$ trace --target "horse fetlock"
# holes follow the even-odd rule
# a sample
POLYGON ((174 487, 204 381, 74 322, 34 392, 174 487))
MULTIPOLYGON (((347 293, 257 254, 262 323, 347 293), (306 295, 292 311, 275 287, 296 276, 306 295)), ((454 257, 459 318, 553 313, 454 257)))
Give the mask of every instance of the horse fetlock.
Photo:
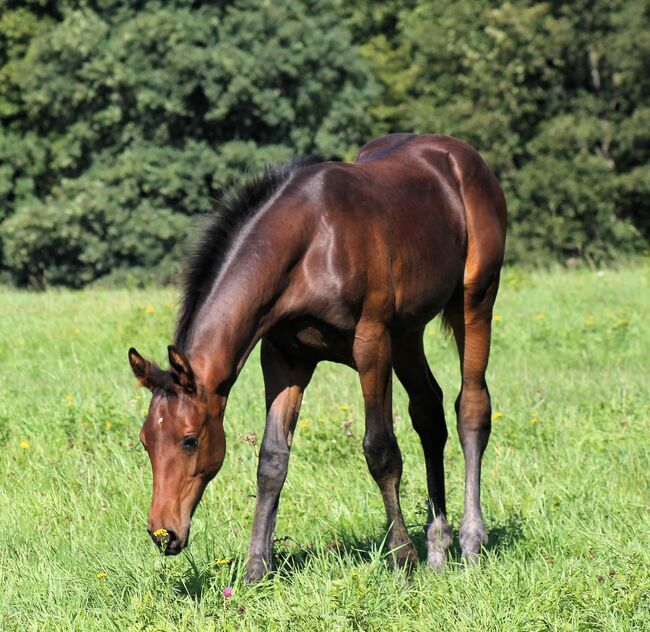
POLYGON ((390 537, 388 543, 388 547, 390 551, 390 556, 395 567, 402 568, 409 568, 416 564, 418 560, 418 555, 415 547, 408 535, 404 534, 400 536, 390 537))

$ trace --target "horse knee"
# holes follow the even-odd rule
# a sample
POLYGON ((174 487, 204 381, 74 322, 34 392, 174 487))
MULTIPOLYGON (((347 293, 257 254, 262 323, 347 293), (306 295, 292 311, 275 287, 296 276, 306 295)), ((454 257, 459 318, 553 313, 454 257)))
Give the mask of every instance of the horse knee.
POLYGON ((400 451, 395 437, 387 434, 375 435, 367 435, 364 438, 363 445, 365 457, 371 474, 376 481, 381 481, 391 477, 400 477, 402 472, 402 460, 400 451))

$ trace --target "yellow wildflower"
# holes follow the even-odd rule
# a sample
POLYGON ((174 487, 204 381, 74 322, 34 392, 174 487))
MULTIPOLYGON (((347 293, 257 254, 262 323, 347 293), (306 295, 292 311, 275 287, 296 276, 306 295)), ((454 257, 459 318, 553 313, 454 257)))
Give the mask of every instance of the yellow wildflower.
POLYGON ((349 406, 344 404, 343 404, 339 406, 339 407, 341 411, 345 412, 349 410, 349 406))
POLYGON ((30 444, 26 441, 22 441, 20 444, 20 448, 23 449, 28 449, 30 448, 30 444))
POLYGON ((164 528, 161 528, 153 532, 153 535, 156 540, 160 542, 160 541, 164 541, 168 540, 169 535, 168 531, 164 528))
POLYGON ((107 573, 105 572, 100 572, 96 574, 96 577, 99 579, 106 579, 107 577, 107 573))
POLYGON ((299 427, 302 429, 304 429, 308 427, 311 421, 311 419, 307 418, 303 419, 301 419, 299 423, 299 427))
POLYGON ((545 315, 542 313, 540 313, 537 317, 537 319, 541 321, 545 320, 545 315))
POLYGON ((588 315, 585 319, 585 321, 584 321, 586 325, 590 326, 594 325, 595 321, 595 319, 593 315, 588 315))
POLYGON ((230 559, 218 559, 214 562, 218 565, 226 565, 231 563, 233 561, 230 559))
POLYGON ((319 417, 318 420, 318 422, 322 424, 323 423, 325 423, 325 419, 323 417, 319 417))
POLYGON ((106 430, 110 430, 112 427, 112 423, 110 422, 106 422, 105 427, 106 430))
POLYGON ((72 402, 74 400, 74 396, 72 395, 68 395, 67 394, 66 399, 68 402, 72 402))
POLYGON ((492 421, 495 421, 504 416, 504 413, 497 411, 492 415, 492 421))
POLYGON ((502 316, 498 315, 494 315, 493 318, 493 320, 497 322, 502 321, 502 316))
POLYGON ((428 332, 428 336, 431 337, 433 337, 437 335, 437 332, 435 330, 431 330, 428 332))
POLYGON ((153 306, 149 304, 149 305, 146 306, 145 311, 150 314, 155 312, 155 310, 153 306))
POLYGON ((533 416, 531 419, 531 425, 537 425, 539 422, 538 416, 534 415, 533 416))

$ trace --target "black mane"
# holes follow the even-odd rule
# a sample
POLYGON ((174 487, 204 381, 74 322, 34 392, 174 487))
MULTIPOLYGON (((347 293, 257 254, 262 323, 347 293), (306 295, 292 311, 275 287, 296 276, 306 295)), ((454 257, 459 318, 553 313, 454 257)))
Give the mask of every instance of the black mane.
POLYGON ((315 155, 295 159, 291 162, 274 166, 266 166, 262 172, 256 175, 246 177, 226 190, 216 203, 216 212, 208 221, 192 253, 187 261, 183 285, 183 299, 179 314, 175 336, 175 344, 180 350, 185 350, 194 320, 217 276, 228 249, 235 237, 246 222, 255 215, 269 198, 301 167, 324 161, 322 157, 315 155))

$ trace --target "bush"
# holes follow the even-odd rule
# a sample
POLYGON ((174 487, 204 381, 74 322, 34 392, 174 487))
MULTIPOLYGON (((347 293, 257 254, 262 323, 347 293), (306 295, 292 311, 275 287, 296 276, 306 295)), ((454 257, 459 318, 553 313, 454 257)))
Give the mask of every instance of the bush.
POLYGON ((152 204, 149 200, 136 200, 127 187, 111 187, 100 181, 90 181, 80 178, 64 197, 50 203, 35 202, 23 206, 3 224, 4 257, 16 283, 20 285, 39 288, 49 285, 83 286, 113 270, 134 267, 145 267, 153 271, 163 280, 170 281, 173 263, 181 258, 180 248, 189 223, 189 218, 152 204))

